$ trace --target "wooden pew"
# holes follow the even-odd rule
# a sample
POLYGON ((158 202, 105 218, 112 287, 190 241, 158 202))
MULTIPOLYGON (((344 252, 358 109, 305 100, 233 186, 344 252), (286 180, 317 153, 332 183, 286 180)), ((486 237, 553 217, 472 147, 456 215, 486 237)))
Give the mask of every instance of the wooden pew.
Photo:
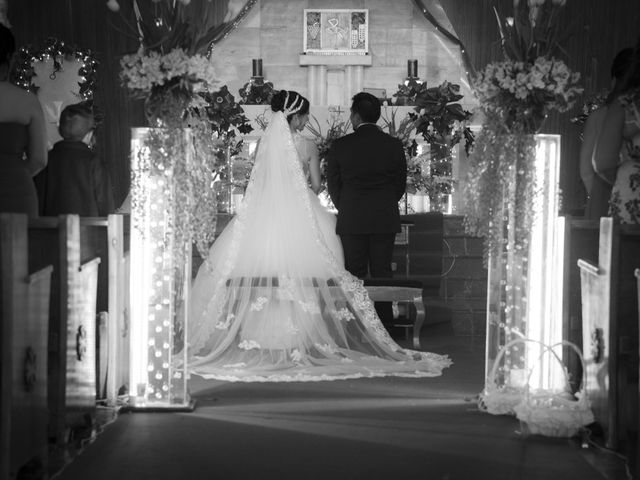
POLYGON ((49 312, 48 370, 49 374, 48 398, 50 419, 49 426, 49 436, 56 445, 64 448, 74 427, 85 427, 95 415, 95 340, 97 280, 99 257, 81 264, 79 216, 74 215, 56 217, 43 217, 29 221, 29 265, 32 270, 47 264, 54 264, 49 312))
MULTIPOLYGON (((580 270, 577 266, 578 259, 584 259, 596 264, 598 259, 599 221, 565 216, 558 219, 558 230, 564 233, 563 240, 563 308, 562 312, 563 328, 563 340, 569 341, 582 348, 582 308, 580 270)), ((564 347, 564 354, 571 384, 574 391, 579 389, 582 377, 582 366, 580 360, 575 354, 564 347)))
POLYGON ((130 260, 129 241, 130 217, 121 215, 109 215, 108 220, 108 274, 109 278, 108 297, 108 303, 109 321, 107 326, 108 350, 107 361, 106 398, 108 405, 117 405, 119 393, 127 390, 129 383, 130 334, 129 321, 129 270, 130 260))
POLYGON ((20 214, 0 214, 0 276, 2 321, 0 325, 0 351, 1 356, 0 379, 1 388, 0 397, 0 479, 15 478, 23 465, 32 460, 31 472, 37 467, 40 474, 46 472, 48 443, 47 428, 48 419, 47 408, 47 370, 48 322, 51 278, 53 267, 49 265, 38 271, 28 275, 27 216, 20 214))
POLYGON ((128 300, 128 272, 127 268, 128 244, 125 240, 125 232, 128 231, 129 218, 121 215, 111 215, 107 217, 80 217, 81 262, 100 257, 101 262, 98 271, 97 316, 97 363, 96 394, 98 400, 103 400, 110 405, 116 405, 119 390, 128 382, 129 339, 127 322, 128 300))
POLYGON ((629 453, 632 438, 637 435, 638 417, 638 316, 636 302, 637 288, 633 272, 640 254, 640 226, 618 225, 609 216, 600 219, 599 252, 597 265, 582 258, 578 262, 581 274, 583 335, 583 350, 587 371, 587 390, 597 422, 603 427, 606 445, 610 448, 629 453))

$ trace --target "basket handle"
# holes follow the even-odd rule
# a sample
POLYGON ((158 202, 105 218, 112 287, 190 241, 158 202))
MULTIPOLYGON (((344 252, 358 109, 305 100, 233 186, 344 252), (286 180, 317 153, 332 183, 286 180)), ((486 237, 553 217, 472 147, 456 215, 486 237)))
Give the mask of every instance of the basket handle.
MULTIPOLYGON (((539 342, 545 347, 538 358, 538 362, 543 357, 546 352, 551 352, 556 359, 560 363, 565 378, 565 382, 568 386, 569 380, 567 370, 564 364, 554 350, 554 348, 562 345, 571 347, 577 354, 582 364, 583 374, 581 389, 582 391, 586 382, 586 367, 584 359, 579 347, 570 341, 562 340, 550 346, 539 342)), ((534 369, 535 368, 531 367, 527 379, 526 395, 529 396, 530 391, 529 382, 534 369)))
POLYGON ((581 363, 582 369, 582 379, 580 391, 585 391, 586 384, 587 380, 587 372, 586 363, 580 348, 574 343, 566 340, 561 340, 563 341, 558 342, 550 347, 552 349, 556 347, 561 345, 570 347, 574 350, 578 357, 581 363))
MULTIPOLYGON (((549 347, 542 342, 537 340, 525 338, 517 338, 505 344, 500 350, 494 361, 491 371, 487 380, 487 384, 495 384, 495 377, 500 361, 505 354, 508 349, 517 344, 535 343, 543 347, 543 355, 549 347)), ((562 364, 561 360, 558 358, 556 353, 552 351, 552 352, 560 362, 562 364)), ((529 381, 531 375, 531 371, 528 378, 529 381)))

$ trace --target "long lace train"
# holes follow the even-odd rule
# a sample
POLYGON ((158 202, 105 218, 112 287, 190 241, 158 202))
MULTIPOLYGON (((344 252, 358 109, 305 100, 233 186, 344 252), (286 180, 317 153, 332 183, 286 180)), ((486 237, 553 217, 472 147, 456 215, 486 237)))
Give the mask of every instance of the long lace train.
POLYGON ((193 285, 188 316, 189 371, 204 377, 233 381, 311 381, 395 375, 415 377, 439 375, 451 362, 446 356, 403 349, 393 341, 381 323, 361 281, 344 270, 339 240, 334 232, 335 220, 322 207, 308 188, 288 125, 283 114, 279 112, 274 114, 259 146, 254 169, 242 204, 237 214, 214 244, 193 285))

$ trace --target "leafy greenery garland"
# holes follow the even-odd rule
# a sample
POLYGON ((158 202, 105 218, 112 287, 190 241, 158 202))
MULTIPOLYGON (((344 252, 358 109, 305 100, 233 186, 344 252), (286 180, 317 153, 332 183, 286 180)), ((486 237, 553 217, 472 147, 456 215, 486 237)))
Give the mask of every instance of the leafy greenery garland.
POLYGON ((82 65, 78 71, 78 75, 83 79, 78 83, 80 100, 91 100, 96 88, 98 63, 90 50, 85 51, 66 45, 63 41, 50 37, 46 42, 45 46, 39 49, 33 47, 29 45, 18 50, 10 76, 12 83, 28 91, 37 93, 38 88, 33 82, 35 74, 32 62, 43 61, 48 57, 53 58, 53 69, 52 76, 62 69, 62 63, 66 57, 74 57, 81 61, 82 65))
MULTIPOLYGON (((144 193, 148 187, 145 183, 149 175, 166 177, 162 193, 164 197, 169 199, 170 210, 165 213, 170 228, 174 231, 177 240, 174 255, 180 259, 182 244, 191 237, 201 257, 206 258, 210 246, 215 238, 217 219, 217 200, 213 182, 219 179, 231 182, 231 172, 227 171, 227 157, 238 153, 242 148, 242 140, 237 140, 236 132, 249 133, 252 129, 244 112, 224 85, 219 91, 211 93, 203 92, 194 95, 188 104, 187 92, 181 89, 179 98, 174 98, 170 88, 163 97, 155 97, 152 122, 155 126, 159 120, 166 128, 152 128, 144 140, 141 169, 132 172, 132 188, 144 193), (185 129, 189 129, 189 134, 185 137, 185 129)), ((131 208, 139 215, 144 214, 144 205, 137 204, 134 197, 131 208)))
POLYGON ((508 229, 513 229, 513 248, 520 250, 527 246, 533 215, 531 206, 534 200, 537 189, 535 174, 536 139, 534 134, 511 134, 504 127, 500 116, 490 116, 477 136, 469 160, 469 169, 467 177, 467 186, 463 194, 467 211, 464 222, 468 233, 484 238, 484 258, 486 263, 490 255, 500 259, 500 253, 507 244, 508 229))

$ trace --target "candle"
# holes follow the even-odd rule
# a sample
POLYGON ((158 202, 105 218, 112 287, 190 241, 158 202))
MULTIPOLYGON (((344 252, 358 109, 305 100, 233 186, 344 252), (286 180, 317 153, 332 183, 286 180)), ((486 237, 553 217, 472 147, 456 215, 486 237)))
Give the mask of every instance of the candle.
POLYGON ((252 62, 253 69, 253 73, 252 76, 257 77, 261 77, 263 76, 262 65, 262 59, 253 59, 252 62))
POLYGON ((417 78, 418 76, 418 71, 417 69, 418 65, 418 61, 415 59, 407 61, 408 75, 409 78, 417 78))

